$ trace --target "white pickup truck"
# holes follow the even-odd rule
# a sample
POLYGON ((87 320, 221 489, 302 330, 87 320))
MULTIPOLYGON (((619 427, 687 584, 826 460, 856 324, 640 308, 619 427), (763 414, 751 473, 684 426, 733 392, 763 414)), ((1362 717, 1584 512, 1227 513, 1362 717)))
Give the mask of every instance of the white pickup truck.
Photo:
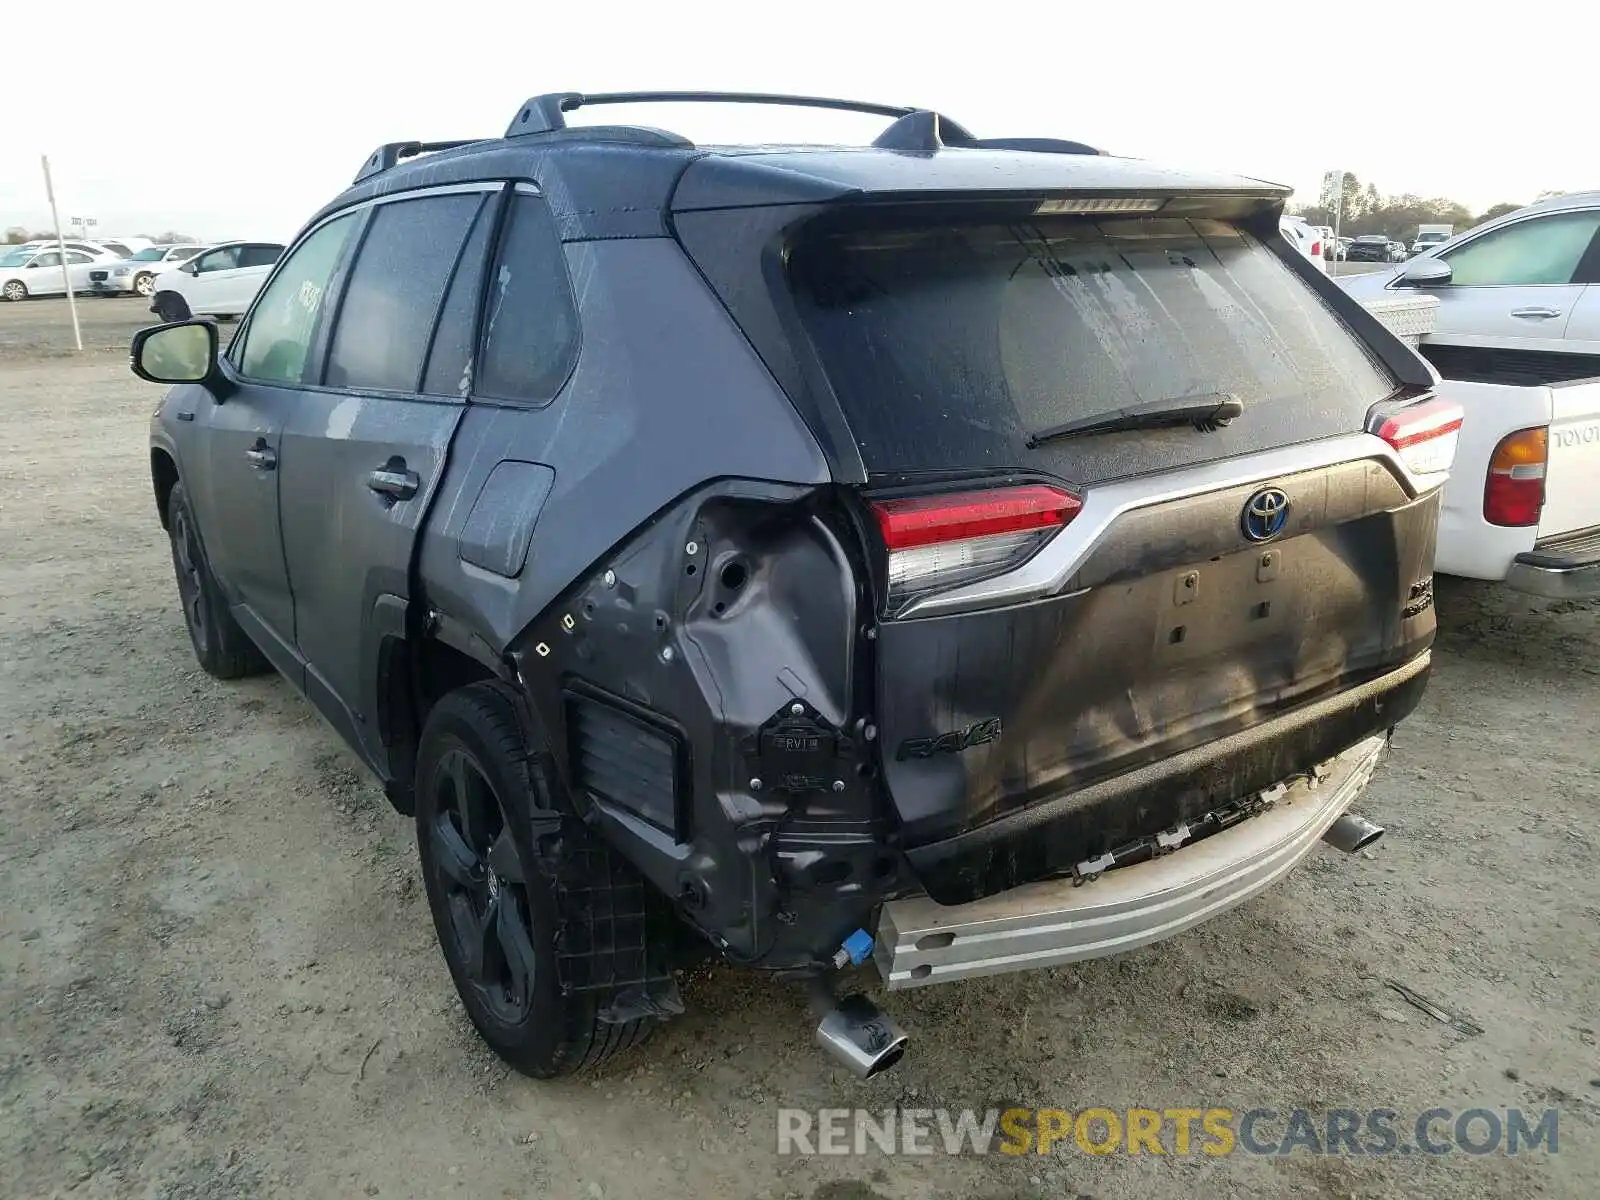
POLYGON ((1441 516, 1436 569, 1443 573, 1504 582, 1521 591, 1548 597, 1600 596, 1600 191, 1557 197, 1467 231, 1397 268, 1339 280, 1354 296, 1369 304, 1396 296, 1424 293, 1439 299, 1433 330, 1422 337, 1419 350, 1441 376, 1440 393, 1462 405, 1466 414, 1441 516))

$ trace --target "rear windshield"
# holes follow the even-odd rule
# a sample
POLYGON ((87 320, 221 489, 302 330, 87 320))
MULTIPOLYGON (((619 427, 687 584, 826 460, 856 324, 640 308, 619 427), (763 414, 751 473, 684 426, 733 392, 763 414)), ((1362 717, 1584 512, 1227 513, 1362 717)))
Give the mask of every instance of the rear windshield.
POLYGON ((1330 419, 1357 430, 1368 407, 1392 391, 1395 383, 1308 286, 1264 245, 1235 226, 1212 220, 1156 218, 1102 220, 1068 217, 927 228, 826 232, 794 247, 790 273, 801 315, 872 472, 907 471, 1028 463, 1027 434, 1134 404, 1230 394, 1243 403, 1247 423, 1253 408, 1291 406, 1324 428, 1330 419))

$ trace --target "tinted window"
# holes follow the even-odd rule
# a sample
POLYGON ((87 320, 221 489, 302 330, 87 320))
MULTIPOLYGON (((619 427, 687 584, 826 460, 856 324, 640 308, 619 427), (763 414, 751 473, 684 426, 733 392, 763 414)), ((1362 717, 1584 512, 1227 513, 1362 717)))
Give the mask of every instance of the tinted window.
POLYGON ((1442 256, 1451 266, 1453 285, 1533 285, 1570 283, 1579 263, 1600 225, 1600 210, 1556 214, 1525 220, 1482 235, 1442 256))
POLYGON ((325 382, 331 386, 415 392, 432 331, 464 241, 483 202, 482 194, 460 194, 389 203, 377 206, 344 290, 331 347, 325 382))
POLYGON ((543 403, 553 398, 571 370, 577 347, 577 317, 566 272, 565 259, 555 228, 542 199, 520 194, 513 198, 511 218, 493 269, 486 300, 484 349, 473 393, 486 398, 543 403))
POLYGON ((794 247, 790 271, 803 318, 871 471, 946 469, 1031 462, 1027 434, 1127 406, 1231 394, 1252 414, 1250 427, 1268 428, 1266 409, 1286 405, 1307 414, 1363 410, 1394 388, 1363 347, 1285 263, 1254 237, 1221 221, 1150 218, 1106 220, 1046 217, 1020 223, 861 229, 821 235, 794 247))
POLYGON ((96 261, 91 255, 77 251, 69 251, 66 260, 69 264, 82 264, 96 261))
POLYGON ((32 265, 37 267, 56 266, 61 265, 61 254, 57 251, 49 251, 37 255, 33 260, 32 265))
POLYGON ((356 225, 355 214, 346 214, 320 227, 301 243, 263 290, 252 312, 234 360, 244 376, 267 382, 300 383, 326 291, 343 249, 356 225))
POLYGON ((471 390, 472 356, 476 338, 478 305, 482 291, 496 206, 493 202, 484 204, 477 217, 456 267, 444 305, 440 313, 426 369, 423 391, 436 395, 465 397, 471 390))
POLYGON ((185 261, 200 253, 201 247, 184 247, 173 249, 169 255, 169 259, 177 261, 185 261))
POLYGON ((255 244, 241 247, 237 263, 242 267, 269 266, 276 262, 282 254, 284 248, 280 245, 268 244, 255 244))

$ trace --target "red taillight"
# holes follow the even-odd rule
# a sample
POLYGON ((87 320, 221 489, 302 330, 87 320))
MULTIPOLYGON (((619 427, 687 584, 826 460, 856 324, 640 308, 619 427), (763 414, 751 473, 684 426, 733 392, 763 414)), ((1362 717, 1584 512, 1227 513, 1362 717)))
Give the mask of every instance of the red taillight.
POLYGON ((1046 484, 1009 487, 875 502, 871 504, 887 552, 891 611, 901 607, 911 596, 1000 574, 1018 564, 1075 517, 1083 504, 1077 496, 1046 484))
POLYGON ((1491 457, 1484 493, 1484 519, 1491 524, 1510 527, 1537 526, 1544 502, 1546 469, 1548 454, 1548 432, 1544 426, 1514 432, 1501 439, 1491 457))
POLYGON ((893 551, 943 542, 1021 532, 1066 524, 1082 505, 1076 496, 1043 484, 877 502, 873 505, 886 548, 893 551))
POLYGON ((1321 257, 1323 252, 1321 241, 1312 241, 1310 252, 1312 257, 1321 257))
POLYGON ((1446 401, 1434 399, 1403 409, 1385 418, 1375 432, 1393 447, 1410 470, 1418 474, 1430 474, 1447 471, 1453 463, 1464 414, 1460 406, 1446 401))

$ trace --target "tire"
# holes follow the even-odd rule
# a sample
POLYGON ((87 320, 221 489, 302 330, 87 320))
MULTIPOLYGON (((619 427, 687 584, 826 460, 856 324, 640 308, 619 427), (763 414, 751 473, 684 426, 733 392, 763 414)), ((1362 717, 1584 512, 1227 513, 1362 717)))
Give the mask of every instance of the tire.
POLYGON ((188 304, 181 296, 173 292, 162 292, 157 294, 150 310, 157 315, 164 324, 189 319, 191 314, 188 304))
POLYGON ((152 294, 154 286, 154 274, 147 272, 141 272, 134 277, 133 284, 133 290, 138 296, 146 297, 152 294))
POLYGON ((644 1040, 657 1022, 649 1016, 617 1024, 601 1021, 599 992, 562 988, 556 941, 566 922, 583 918, 571 896, 611 882, 588 864, 595 858, 609 862, 608 851, 595 856, 588 834, 574 821, 536 848, 532 835, 532 813, 541 807, 530 774, 530 760, 509 690, 497 683, 477 683, 446 695, 430 711, 419 745, 415 803, 419 852, 429 904, 444 957, 469 1019, 485 1043, 514 1070, 536 1078, 554 1078, 589 1068, 644 1040))
POLYGON ((180 600, 190 638, 199 666, 214 678, 226 680, 262 673, 271 666, 233 617, 209 567, 182 481, 174 484, 167 503, 167 521, 180 600))
POLYGON ((19 280, 8 280, 0 292, 7 301, 19 302, 28 298, 29 293, 25 284, 19 280))

